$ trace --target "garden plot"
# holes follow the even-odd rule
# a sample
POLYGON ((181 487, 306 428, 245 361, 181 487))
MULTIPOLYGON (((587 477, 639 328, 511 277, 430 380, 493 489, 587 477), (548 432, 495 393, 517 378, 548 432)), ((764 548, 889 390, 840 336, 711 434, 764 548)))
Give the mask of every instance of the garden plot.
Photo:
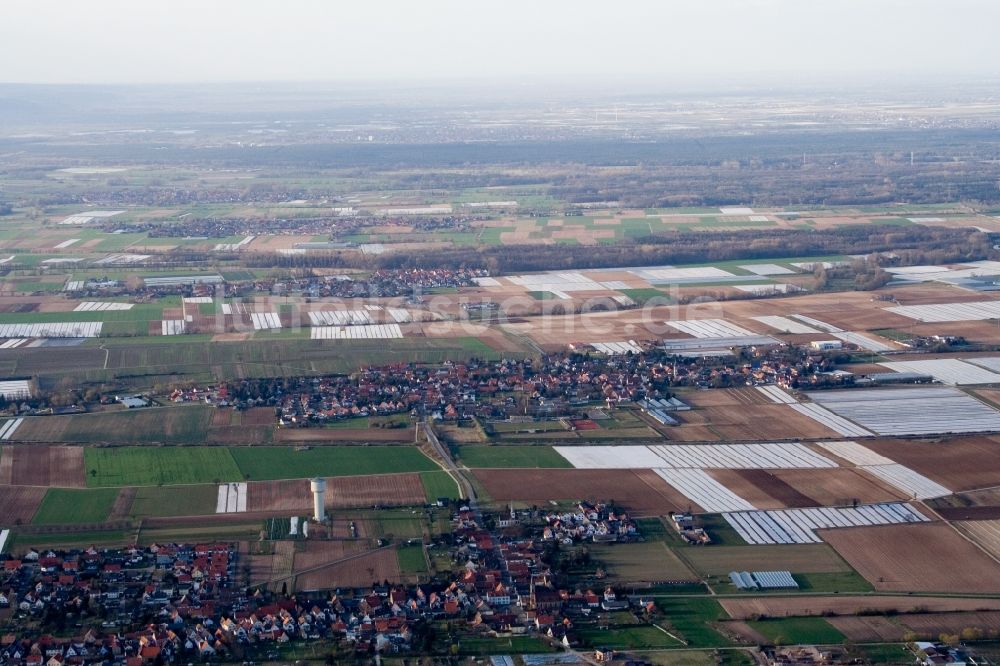
POLYGON ((728 350, 732 347, 765 346, 782 344, 780 340, 766 335, 749 335, 747 336, 712 338, 668 339, 662 341, 661 346, 664 350, 671 351, 679 354, 709 351, 728 350))
POLYGON ((665 266, 636 269, 631 269, 627 271, 652 284, 666 284, 690 282, 700 282, 718 280, 747 280, 746 276, 738 276, 728 271, 713 267, 683 268, 676 268, 665 266))
POLYGON ((236 243, 228 243, 216 244, 213 249, 213 251, 222 252, 231 252, 238 251, 245 246, 252 242, 256 237, 251 235, 245 237, 236 243))
POLYGON ((62 220, 59 224, 64 225, 85 225, 97 218, 109 218, 127 212, 123 210, 97 210, 95 211, 89 211, 68 216, 62 220))
POLYGON ((1000 374, 984 368, 973 358, 972 363, 957 359, 936 359, 932 360, 921 360, 898 362, 884 362, 879 364, 895 372, 926 374, 945 384, 957 385, 994 384, 1000 383, 1000 374))
POLYGON ((857 437, 872 436, 873 433, 842 417, 814 403, 799 403, 795 398, 776 386, 769 385, 754 387, 774 403, 786 404, 792 409, 824 426, 832 431, 844 436, 857 437))
POLYGON ((555 447, 555 451, 579 469, 798 469, 833 468, 837 464, 800 443, 758 443, 752 444, 660 445, 640 446, 611 446, 555 447))
POLYGON ((809 469, 837 467, 835 463, 827 458, 816 453, 806 446, 798 443, 759 443, 755 444, 665 445, 652 445, 648 447, 667 464, 662 463, 656 467, 718 469, 809 469))
POLYGON ((1000 357, 979 357, 968 359, 965 361, 995 372, 1000 373, 1000 357))
POLYGON ((85 257, 59 257, 44 260, 40 263, 44 265, 69 264, 76 264, 80 262, 85 261, 85 257))
POLYGON ((790 265, 806 271, 814 271, 820 267, 827 269, 833 268, 839 266, 849 265, 849 262, 845 261, 815 261, 811 262, 792 262, 790 265))
POLYGON ((815 443, 820 447, 840 458, 858 466, 895 464, 895 461, 883 456, 872 450, 853 441, 830 441, 815 443))
POLYGON ((952 494, 951 490, 937 483, 917 472, 901 464, 890 464, 888 465, 875 465, 862 467, 864 471, 875 476, 913 498, 922 500, 946 496, 952 494))
POLYGON ((408 323, 413 321, 412 315, 408 310, 397 308, 387 308, 387 311, 391 318, 397 323, 408 323))
POLYGON ((483 287, 500 287, 501 283, 495 278, 491 277, 474 277, 473 280, 478 286, 483 287))
POLYGON ((634 341, 624 341, 620 342, 602 342, 587 343, 597 351, 609 355, 616 355, 625 354, 631 352, 637 354, 642 352, 642 348, 634 341))
POLYGON ((843 459, 856 465, 868 473, 907 495, 916 499, 929 499, 953 494, 951 490, 913 470, 854 442, 845 441, 843 442, 819 442, 818 446, 843 459))
POLYGON ((161 334, 165 336, 176 335, 180 335, 184 333, 186 329, 186 322, 183 320, 161 320, 161 334))
POLYGON ((875 352, 893 351, 895 348, 888 344, 863 333, 844 331, 846 332, 834 332, 833 335, 836 338, 865 350, 875 352))
POLYGON ((572 292, 577 291, 601 291, 605 289, 600 283, 579 272, 551 272, 546 273, 512 276, 506 278, 509 282, 522 287, 529 291, 572 292))
POLYGON ((796 404, 797 400, 792 396, 780 388, 773 385, 755 386, 757 391, 761 393, 771 401, 771 402, 779 404, 796 404))
POLYGON ((79 291, 83 289, 85 285, 85 282, 80 280, 70 280, 66 282, 63 291, 79 291))
POLYGON ((675 489, 708 512, 743 511, 750 511, 756 508, 746 500, 738 496, 701 469, 655 469, 654 472, 675 489))
POLYGON ((1000 275, 1000 266, 997 262, 985 261, 965 264, 971 268, 951 268, 944 266, 917 266, 885 269, 897 280, 907 282, 929 282, 933 281, 959 285, 971 279, 1000 275))
POLYGON ((216 513, 241 513, 247 511, 247 483, 239 482, 219 484, 217 498, 216 513))
POLYGON ((779 265, 770 263, 763 264, 739 265, 740 268, 756 275, 764 276, 775 275, 786 275, 795 274, 795 271, 779 265))
POLYGON ((315 326, 332 325, 338 326, 371 324, 372 320, 367 310, 343 310, 341 311, 314 311, 308 313, 310 319, 311 325, 315 326))
POLYGON ((792 314, 789 316, 822 331, 830 333, 843 333, 843 330, 835 326, 826 323, 822 321, 809 316, 798 314, 792 314))
POLYGON ((74 308, 73 312, 89 312, 112 311, 126 311, 132 309, 133 304, 120 302, 96 302, 86 301, 79 304, 74 308))
POLYGON ((980 401, 956 389, 945 387, 923 387, 919 388, 840 390, 808 393, 812 400, 833 412, 881 435, 904 435, 989 432, 1000 431, 1000 412, 980 401))
POLYGON ((822 543, 815 530, 820 529, 872 526, 924 522, 929 521, 926 517, 905 503, 882 503, 855 507, 833 508, 829 507, 724 513, 723 517, 748 544, 759 545, 822 543))
POLYGON ((977 321, 1000 318, 1000 300, 988 301, 962 303, 949 303, 890 307, 887 311, 912 319, 929 323, 935 323, 965 321, 977 321))
POLYGON ((0 381, 0 395, 9 400, 29 398, 31 395, 31 382, 28 380, 8 380, 4 381, 0 381))
POLYGON ((0 324, 0 338, 84 338, 99 337, 103 326, 102 322, 55 322, 51 323, 17 324, 0 324))
POLYGON ((23 422, 24 418, 16 418, 18 419, 7 420, 0 425, 0 439, 5 441, 10 439, 23 422))
POLYGON ((152 256, 148 255, 125 253, 118 253, 109 255, 101 259, 93 261, 94 265, 106 266, 111 265, 129 265, 144 262, 152 256))
POLYGON ((209 296, 198 296, 196 297, 185 297, 183 300, 184 303, 189 304, 209 304, 213 303, 213 297, 209 296))
POLYGON ((850 437, 861 437, 872 436, 874 433, 839 415, 815 403, 796 403, 788 405, 794 410, 810 418, 840 435, 850 437))
POLYGON ((69 239, 61 242, 53 246, 55 250, 56 249, 65 249, 78 242, 83 239, 76 238, 72 239, 69 239))
POLYGON ((757 334, 721 319, 706 319, 702 320, 681 320, 664 322, 669 326, 681 332, 697 338, 732 338, 756 336, 757 334))
POLYGON ((398 324, 374 324, 372 325, 337 326, 315 326, 310 329, 310 339, 348 340, 359 339, 394 339, 404 337, 398 324))
POLYGON ((743 292, 753 294, 759 296, 768 296, 780 294, 795 293, 804 291, 802 288, 795 285, 783 283, 778 283, 774 284, 744 285, 732 285, 733 288, 743 292))
POLYGON ((255 330, 260 330, 279 329, 282 327, 279 315, 275 312, 268 312, 260 313, 252 312, 250 315, 253 326, 255 330))

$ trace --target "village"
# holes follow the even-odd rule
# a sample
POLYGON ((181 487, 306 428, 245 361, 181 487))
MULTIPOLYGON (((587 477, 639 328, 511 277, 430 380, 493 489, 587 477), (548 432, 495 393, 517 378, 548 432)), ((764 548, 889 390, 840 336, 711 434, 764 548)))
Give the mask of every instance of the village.
POLYGON ((452 532, 443 540, 457 565, 455 578, 414 585, 375 581, 370 588, 305 591, 288 595, 250 584, 236 543, 163 544, 117 549, 28 550, 17 558, 5 555, 0 582, 0 611, 7 631, 0 639, 0 661, 5 664, 54 666, 99 663, 131 666, 189 661, 278 660, 292 644, 314 644, 343 655, 398 654, 426 651, 442 640, 457 646, 464 639, 537 635, 546 651, 578 645, 573 626, 597 613, 634 610, 648 615, 653 605, 617 594, 613 588, 583 589, 568 587, 549 567, 553 545, 642 540, 633 521, 625 514, 605 505, 582 502, 558 514, 520 511, 484 516, 470 506, 456 506, 452 532))
POLYGON ((437 365, 400 364, 367 368, 348 376, 287 379, 250 379, 218 386, 177 388, 166 397, 173 402, 200 402, 239 409, 265 406, 276 408, 280 426, 309 427, 353 418, 411 413, 441 420, 469 419, 506 420, 528 416, 561 417, 577 415, 599 403, 611 405, 671 397, 671 387, 717 388, 771 383, 791 388, 846 387, 856 380, 850 372, 835 372, 836 354, 811 353, 803 349, 783 346, 742 351, 738 358, 677 358, 655 348, 639 354, 607 356, 587 353, 547 354, 540 361, 516 360, 449 362, 437 365))

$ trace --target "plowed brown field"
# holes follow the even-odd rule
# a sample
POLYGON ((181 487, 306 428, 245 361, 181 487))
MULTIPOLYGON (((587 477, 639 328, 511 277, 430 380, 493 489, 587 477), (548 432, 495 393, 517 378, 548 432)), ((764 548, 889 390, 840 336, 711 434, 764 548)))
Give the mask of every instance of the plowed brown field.
POLYGON ((1000 593, 1000 565, 954 531, 949 525, 940 522, 843 529, 821 530, 819 535, 834 547, 843 558, 879 591, 1000 593), (948 566, 947 563, 961 563, 961 566, 948 566))
POLYGON ((852 469, 844 468, 832 469, 803 469, 773 470, 771 474, 785 483, 790 487, 813 500, 811 506, 825 506, 848 505, 856 499, 862 503, 871 503, 904 499, 902 495, 897 494, 852 469))
POLYGON ((18 522, 29 523, 32 519, 46 492, 46 488, 34 486, 29 487, 19 486, 0 486, 0 524, 6 527, 10 527, 18 522))
POLYGON ((3 454, 0 458, 0 485, 27 485, 81 488, 86 486, 82 447, 31 445, 15 445, 4 447, 3 454))
MULTIPOLYGON (((389 506, 422 505, 427 501, 420 475, 415 473, 375 475, 327 478, 326 503, 327 508, 339 509, 372 507, 376 505, 389 506)), ((312 506, 312 496, 308 479, 249 482, 247 511, 271 511, 280 512, 309 511, 312 506)))
POLYGON ((473 472, 493 500, 500 501, 515 501, 539 503, 551 500, 578 500, 605 501, 614 500, 616 504, 635 512, 665 514, 671 511, 684 511, 689 507, 700 512, 700 507, 695 506, 650 470, 527 469, 478 469, 473 472))
POLYGON ((1000 598, 960 598, 905 596, 836 596, 812 597, 791 597, 724 598, 718 601, 734 619, 746 619, 762 615, 774 617, 831 614, 836 615, 853 615, 862 610, 869 609, 881 611, 907 612, 917 610, 940 612, 988 610, 1000 610, 1000 598))

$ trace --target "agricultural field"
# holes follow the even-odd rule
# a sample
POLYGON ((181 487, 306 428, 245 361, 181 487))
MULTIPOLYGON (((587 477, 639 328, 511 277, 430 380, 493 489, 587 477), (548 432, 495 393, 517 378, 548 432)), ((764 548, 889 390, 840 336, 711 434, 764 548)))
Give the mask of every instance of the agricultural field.
POLYGON ((873 528, 861 528, 824 531, 822 536, 844 559, 879 591, 943 592, 952 593, 1000 593, 1000 565, 962 537, 949 525, 942 523, 928 523, 917 525, 901 525, 873 528), (942 566, 942 562, 962 562, 961 566, 942 566))
POLYGON ((214 408, 207 406, 188 406, 184 407, 157 409, 153 408, 107 413, 53 417, 67 419, 62 441, 84 443, 132 444, 138 442, 153 444, 199 445, 204 443, 208 427, 214 408))
POLYGON ((145 486, 135 488, 135 494, 129 508, 129 516, 137 518, 205 515, 209 515, 215 511, 217 496, 217 485, 145 486))
POLYGON ((432 471, 439 468, 415 447, 397 446, 342 446, 338 447, 319 447, 302 450, 285 447, 242 447, 230 449, 240 473, 240 478, 255 480, 268 480, 290 478, 307 478, 315 476, 336 477, 375 474, 432 471))
POLYGON ((45 488, 34 486, 18 486, 0 485, 0 504, 3 508, 3 518, 4 524, 13 524, 30 523, 35 515, 47 492, 45 488))
POLYGON ((425 498, 429 503, 435 502, 440 498, 459 499, 459 491, 455 480, 444 471, 420 472, 421 482, 424 488, 425 498))
POLYGON ((551 447, 545 446, 461 446, 458 450, 458 458, 463 465, 469 468, 562 468, 571 467, 571 464, 551 447))
POLYGON ((150 486, 205 483, 217 483, 221 481, 241 481, 244 477, 229 450, 223 448, 201 447, 129 447, 99 448, 89 447, 84 450, 84 463, 88 487, 150 486))
POLYGON ((639 514, 661 514, 685 510, 691 503, 650 470, 625 470, 617 471, 562 469, 480 469, 474 471, 475 477, 495 502, 512 502, 540 505, 549 500, 586 500, 611 502, 639 514))
POLYGON ((698 578, 678 556, 661 541, 630 544, 596 545, 590 546, 591 557, 606 568, 610 580, 617 584, 656 584, 666 582, 697 582, 698 578))
POLYGON ((118 495, 117 489, 106 488, 94 489, 67 489, 51 488, 47 492, 32 521, 36 525, 79 523, 99 523, 106 520, 118 495))
POLYGON ((0 485, 11 485, 52 486, 59 487, 82 488, 87 485, 84 469, 84 449, 80 446, 8 445, 3 447, 0 457, 0 485))
POLYGON ((777 619, 754 621, 748 623, 752 629, 764 636, 773 644, 808 644, 817 645, 840 644, 844 639, 844 635, 823 618, 809 617, 777 619))
POLYGON ((735 546, 713 545, 709 547, 692 547, 683 549, 683 557, 700 575, 719 578, 727 577, 730 571, 759 571, 786 570, 794 574, 809 573, 845 573, 853 570, 832 548, 824 544, 791 546, 735 546))

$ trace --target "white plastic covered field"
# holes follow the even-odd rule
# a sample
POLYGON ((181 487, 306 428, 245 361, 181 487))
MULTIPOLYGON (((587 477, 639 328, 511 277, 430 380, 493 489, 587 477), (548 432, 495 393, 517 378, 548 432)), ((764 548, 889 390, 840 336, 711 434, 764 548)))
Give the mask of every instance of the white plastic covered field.
POLYGON ((372 321, 368 311, 364 310, 341 310, 339 311, 314 311, 308 313, 310 320, 312 326, 333 325, 338 326, 371 324, 372 321))
POLYGON ((758 335, 753 332, 721 319, 705 319, 701 320, 680 320, 664 322, 669 326, 681 332, 697 338, 729 338, 758 335))
POLYGON ((310 339, 350 340, 355 339, 394 339, 404 337, 398 324, 374 324, 372 325, 335 326, 315 326, 310 329, 310 339))
POLYGON ((946 303, 889 307, 887 311, 919 321, 933 323, 963 321, 974 321, 1000 318, 1000 300, 986 301, 962 303, 946 303))
POLYGON ((827 409, 880 435, 905 435, 988 432, 1000 431, 1000 412, 988 405, 959 390, 948 387, 920 387, 916 388, 839 390, 810 392, 809 397, 827 409))
POLYGON ((905 503, 882 503, 854 507, 832 508, 813 508, 723 513, 723 518, 748 543, 757 545, 822 543, 815 530, 821 529, 926 522, 927 518, 905 503))
POLYGON ((558 446, 554 449, 575 467, 585 469, 794 469, 836 468, 836 463, 800 443, 753 443, 749 444, 704 444, 700 445, 682 444, 637 446, 558 446))

